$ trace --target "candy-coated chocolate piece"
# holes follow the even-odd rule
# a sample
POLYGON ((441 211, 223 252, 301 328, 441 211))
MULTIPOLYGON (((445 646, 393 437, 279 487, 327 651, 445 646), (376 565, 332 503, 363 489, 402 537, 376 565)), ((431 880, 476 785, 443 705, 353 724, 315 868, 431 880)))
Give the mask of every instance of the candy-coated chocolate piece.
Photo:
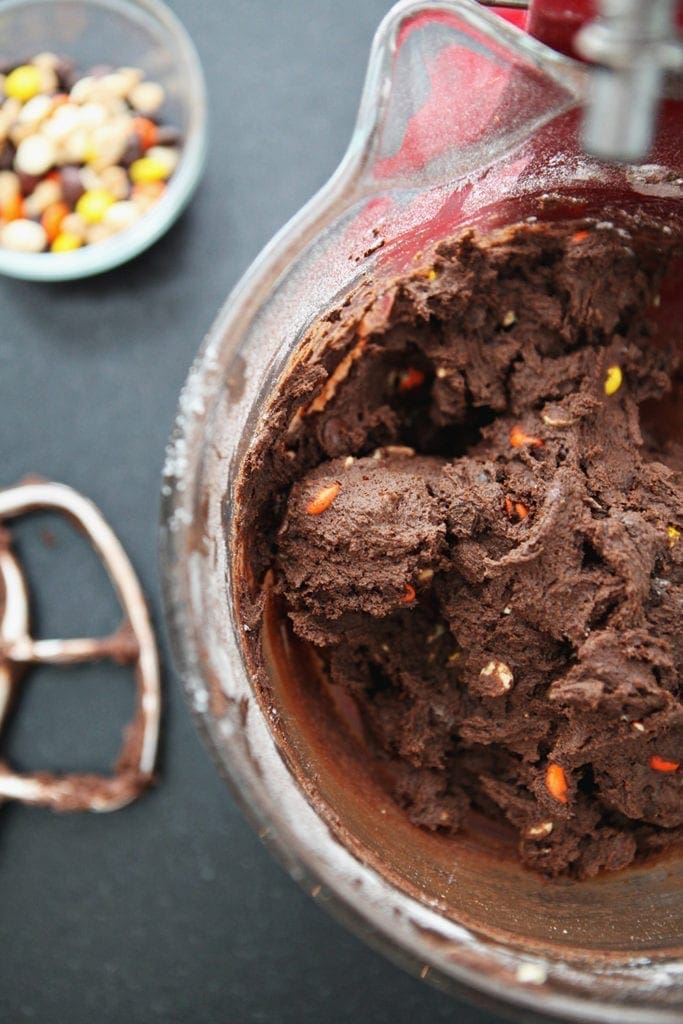
POLYGON ((0 216, 4 221, 8 222, 23 218, 25 217, 25 201, 19 192, 7 197, 0 207, 0 216))
POLYGON ((104 214, 103 221, 106 225, 118 231, 128 227, 140 218, 140 211, 136 204, 129 200, 125 200, 112 204, 104 214))
POLYGON ((166 177, 169 177, 175 170, 179 161, 180 155, 179 151, 176 147, 156 145, 149 149, 146 155, 147 159, 157 161, 166 166, 167 170, 166 177))
POLYGON ((28 64, 17 67, 7 75, 4 85, 6 95, 24 103, 36 96, 41 90, 42 78, 40 69, 32 65, 28 64))
POLYGON ((142 157, 131 165, 129 172, 131 180, 134 184, 146 184, 165 180, 169 176, 170 172, 167 164, 165 161, 148 157, 142 157))
POLYGON ((69 207, 63 202, 57 202, 47 207, 41 218, 41 224, 47 235, 48 241, 53 242, 60 232, 63 221, 69 215, 70 211, 69 207))
POLYGON ((42 176, 55 164, 56 154, 54 143, 47 137, 41 134, 35 134, 27 137, 19 144, 15 159, 15 168, 20 172, 35 176, 42 176))
POLYGON ((76 235, 82 242, 85 240, 88 226, 84 219, 77 213, 71 213, 62 221, 60 234, 65 234, 76 235))
POLYGON ((83 243, 81 238, 76 234, 69 232, 60 232, 51 244, 51 251, 54 253, 65 253, 81 248, 83 243))
POLYGON ((623 373, 621 369, 617 364, 609 367, 606 372, 604 387, 605 394, 608 396, 615 394, 621 386, 623 381, 623 373))
POLYGON ((17 174, 9 170, 0 171, 0 206, 1 206, 16 195, 20 195, 20 182, 17 174))
POLYGON ((0 246, 20 252, 31 253, 41 253, 47 245, 47 236, 42 226, 34 221, 23 219, 16 219, 5 225, 0 231, 0 246))
POLYGON ((95 224, 100 222, 108 208, 115 202, 114 198, 110 193, 103 189, 94 189, 84 193, 80 198, 76 204, 76 211, 88 224, 95 224))
POLYGON ((131 90, 128 96, 129 101, 133 107, 143 115, 153 115, 157 113, 163 104, 165 97, 164 89, 160 84, 152 81, 140 83, 131 90))
POLYGON ((142 151, 145 152, 156 145, 159 140, 159 130, 156 124, 148 118, 142 117, 135 117, 132 121, 132 127, 139 140, 142 151))

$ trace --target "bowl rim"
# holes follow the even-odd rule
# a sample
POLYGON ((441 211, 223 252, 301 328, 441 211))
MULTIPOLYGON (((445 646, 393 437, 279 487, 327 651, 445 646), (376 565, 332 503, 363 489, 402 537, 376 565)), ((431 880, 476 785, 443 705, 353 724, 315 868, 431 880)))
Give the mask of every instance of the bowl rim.
MULTIPOLYGON (((203 172, 207 151, 207 93, 204 72, 194 43, 179 19, 162 0, 74 0, 75 3, 119 12, 132 20, 141 13, 157 22, 176 42, 181 52, 189 85, 188 92, 191 102, 191 118, 177 167, 162 198, 133 225, 109 239, 65 254, 46 253, 28 254, 0 248, 0 273, 16 279, 38 282, 61 282, 78 280, 99 274, 115 268, 133 259, 158 241, 179 217, 190 202, 203 172)), ((3 0, 3 14, 28 6, 49 5, 53 0, 3 0)))

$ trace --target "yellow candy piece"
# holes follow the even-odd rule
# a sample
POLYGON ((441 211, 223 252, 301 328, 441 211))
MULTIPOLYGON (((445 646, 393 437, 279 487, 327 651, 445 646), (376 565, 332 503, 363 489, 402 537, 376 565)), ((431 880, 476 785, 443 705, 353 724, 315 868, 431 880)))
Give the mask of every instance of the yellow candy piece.
POLYGON ((103 189, 93 189, 86 192, 81 196, 76 204, 75 211, 78 214, 89 224, 95 224, 101 222, 106 212, 115 201, 111 193, 103 189))
POLYGON ((667 532, 669 547, 672 548, 678 543, 681 538, 682 534, 680 530, 670 524, 667 528, 667 532))
POLYGON ((616 365, 608 367, 604 384, 604 391, 607 396, 611 396, 617 392, 621 386, 623 381, 623 374, 621 368, 616 365))
POLYGON ((62 232, 56 236, 51 246, 51 251, 55 253, 63 253, 75 250, 82 246, 82 241, 76 234, 69 232, 62 232))
POLYGON ((97 159, 98 155, 96 148, 90 140, 84 148, 82 156, 83 160, 83 163, 88 164, 92 163, 97 159))
POLYGON ((40 70, 32 65, 23 65, 14 69, 7 77, 4 84, 5 95, 24 103, 31 99, 40 93, 42 85, 42 78, 40 70))
POLYGON ((129 169, 129 173, 131 180, 134 184, 147 184, 165 180, 170 175, 170 169, 167 162, 158 159, 147 157, 143 157, 133 162, 129 169))

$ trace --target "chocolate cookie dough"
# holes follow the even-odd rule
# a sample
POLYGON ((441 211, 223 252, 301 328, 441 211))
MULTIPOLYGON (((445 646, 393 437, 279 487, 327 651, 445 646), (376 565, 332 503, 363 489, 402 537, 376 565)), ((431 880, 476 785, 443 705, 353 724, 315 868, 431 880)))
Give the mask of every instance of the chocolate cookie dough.
POLYGON ((314 323, 280 382, 243 467, 238 491, 242 613, 257 646, 265 578, 278 594, 295 633, 318 650, 332 683, 353 697, 363 723, 365 748, 385 760, 393 795, 417 826, 455 832, 470 809, 507 820, 517 832, 523 863, 549 875, 591 876, 603 868, 614 869, 682 837, 683 669, 683 445, 674 410, 680 352, 673 327, 657 323, 661 284, 675 263, 681 235, 649 216, 614 212, 599 223, 589 219, 518 225, 486 235, 471 230, 439 244, 406 276, 363 282, 335 309, 314 323))

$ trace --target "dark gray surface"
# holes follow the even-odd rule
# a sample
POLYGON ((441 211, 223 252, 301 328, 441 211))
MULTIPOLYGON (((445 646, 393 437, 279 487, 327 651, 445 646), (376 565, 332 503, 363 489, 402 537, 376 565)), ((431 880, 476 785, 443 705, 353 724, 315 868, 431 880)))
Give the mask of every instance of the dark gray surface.
MULTIPOLYGON (((86 283, 51 287, 0 280, 0 421, 2 425, 1 486, 31 471, 69 483, 95 499, 123 541, 150 596, 157 625, 162 626, 155 547, 160 466, 181 383, 198 344, 230 287, 273 233, 325 181, 339 160, 352 128, 373 30, 388 6, 381 0, 249 0, 176 0, 172 5, 193 34, 206 70, 212 109, 212 140, 207 174, 198 197, 181 223, 152 251, 124 269, 86 283)), ((195 735, 176 680, 169 666, 165 673, 166 708, 160 784, 128 810, 108 816, 54 816, 44 811, 9 806, 0 811, 0 1020, 74 1024, 137 1022, 257 1022, 393 1024, 456 1021, 466 1024, 493 1024, 493 1018, 432 991, 385 962, 329 918, 283 874, 239 815, 195 735)), ((120 729, 132 706, 132 683, 122 669, 100 667, 35 673, 2 747, 20 766, 100 770, 116 752, 120 729)), ((94 634, 115 624, 117 612, 97 564, 63 526, 34 522, 19 531, 34 587, 40 590, 40 635, 94 634)))

